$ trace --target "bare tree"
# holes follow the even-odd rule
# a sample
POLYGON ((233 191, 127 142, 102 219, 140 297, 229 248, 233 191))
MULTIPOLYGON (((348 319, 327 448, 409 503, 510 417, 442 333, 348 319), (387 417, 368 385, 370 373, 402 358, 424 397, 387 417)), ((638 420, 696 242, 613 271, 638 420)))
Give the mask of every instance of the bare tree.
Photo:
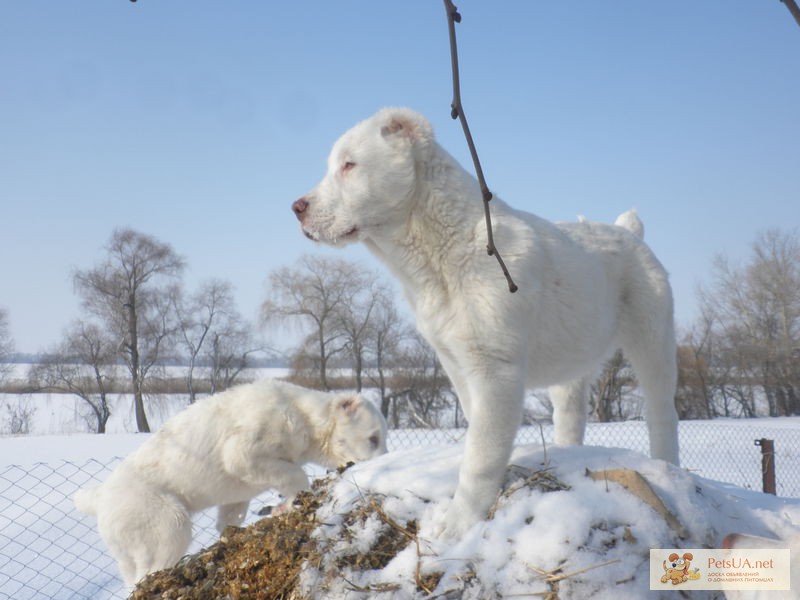
POLYGON ((227 320, 219 327, 212 331, 211 340, 206 353, 207 362, 210 366, 210 372, 209 377, 212 394, 231 387, 243 371, 251 365, 251 355, 264 349, 256 344, 251 333, 252 329, 248 323, 237 316, 227 320))
POLYGON ((100 319, 109 335, 113 337, 130 374, 137 428, 141 433, 150 431, 144 405, 144 394, 151 369, 165 353, 176 328, 172 298, 184 268, 184 262, 169 245, 161 242, 150 236, 126 228, 114 231, 106 247, 107 256, 101 264, 91 269, 77 271, 74 275, 74 284, 86 310, 100 319))
POLYGON ((10 326, 8 316, 8 311, 4 308, 0 306, 0 383, 11 373, 12 367, 8 362, 14 351, 14 342, 10 330, 10 326))
POLYGON ((30 385, 34 389, 74 394, 89 407, 94 420, 94 428, 97 433, 105 433, 110 411, 108 396, 115 383, 117 351, 115 344, 97 325, 77 320, 65 334, 63 340, 55 351, 49 354, 39 363, 32 366, 28 374, 30 385))
POLYGON ((418 332, 414 331, 403 348, 403 354, 392 373, 393 390, 388 396, 391 407, 389 411, 390 421, 394 427, 430 428, 461 425, 458 402, 451 383, 443 369, 434 351, 418 332), (444 419, 453 410, 453 423, 447 423, 444 419))
POLYGON ((350 298, 350 301, 342 304, 338 316, 337 327, 341 329, 346 350, 350 356, 357 392, 363 389, 363 379, 366 362, 374 356, 377 362, 381 361, 381 352, 385 351, 386 337, 392 333, 386 329, 391 323, 391 313, 396 314, 390 288, 378 278, 377 274, 365 273, 366 277, 362 277, 362 289, 350 298))
POLYGON ((716 376, 726 375, 717 392, 727 414, 730 403, 741 416, 755 416, 759 411, 759 402, 762 398, 770 416, 800 414, 800 291, 800 235, 797 230, 787 232, 771 229, 761 233, 753 244, 750 260, 742 266, 734 266, 722 255, 715 260, 712 285, 701 288, 699 295, 707 317, 713 320, 712 333, 716 340, 713 368, 716 376))
POLYGON ((590 387, 590 403, 595 419, 600 422, 606 422, 624 420, 630 416, 626 410, 625 405, 626 399, 630 399, 630 393, 638 386, 630 364, 624 356, 621 350, 617 350, 613 356, 605 364, 603 370, 598 378, 590 387))
POLYGON ((342 328, 342 317, 364 288, 366 277, 362 267, 339 259, 307 255, 302 257, 295 267, 283 267, 270 274, 270 296, 262 305, 262 316, 265 323, 282 323, 287 320, 299 325, 308 336, 301 346, 301 350, 305 357, 316 362, 319 386, 330 390, 327 371, 331 358, 345 350, 348 340, 342 328))
POLYGON ((247 356, 254 351, 249 327, 236 309, 232 285, 226 281, 214 279, 201 284, 198 290, 185 302, 182 295, 174 297, 175 308, 178 315, 179 343, 187 354, 189 362, 186 377, 190 403, 194 402, 197 394, 194 375, 199 362, 208 367, 212 393, 227 388, 247 365, 247 356))
POLYGON ((713 329, 713 318, 703 311, 692 328, 683 338, 677 349, 678 381, 676 393, 676 407, 680 419, 709 419, 719 416, 715 399, 718 388, 718 378, 715 372, 715 358, 716 340, 713 329))
POLYGON ((386 288, 378 298, 372 317, 372 325, 369 331, 368 347, 370 352, 370 358, 374 366, 371 372, 370 381, 378 390, 380 394, 380 409, 385 418, 389 418, 390 404, 392 400, 390 384, 394 371, 401 366, 403 343, 414 338, 417 334, 412 326, 404 319, 400 315, 391 293, 386 288))
POLYGON ((30 432, 31 424, 37 409, 31 405, 29 398, 20 397, 18 401, 10 402, 5 402, 4 405, 7 415, 0 428, 0 432, 6 433, 12 435, 28 435, 30 432))

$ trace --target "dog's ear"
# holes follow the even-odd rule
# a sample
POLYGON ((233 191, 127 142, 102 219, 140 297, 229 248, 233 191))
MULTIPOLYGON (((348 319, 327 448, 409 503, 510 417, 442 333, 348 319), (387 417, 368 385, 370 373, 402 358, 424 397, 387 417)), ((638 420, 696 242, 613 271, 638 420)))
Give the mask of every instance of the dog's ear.
POLYGON ((689 560, 689 561, 693 560, 693 555, 694 554, 686 552, 688 553, 684 553, 682 558, 685 560, 689 560))
POLYGON ((381 124, 380 131, 383 138, 388 140, 399 139, 404 139, 412 142, 421 141, 427 141, 433 138, 432 127, 425 117, 409 109, 403 108, 387 108, 379 112, 377 116, 380 120, 381 124))
POLYGON ((679 558, 679 556, 677 553, 673 553, 669 555, 668 559, 671 563, 679 558))
POLYGON ((357 395, 349 395, 347 396, 343 396, 337 399, 336 404, 336 409, 348 416, 353 416, 358 409, 361 403, 361 398, 357 395))

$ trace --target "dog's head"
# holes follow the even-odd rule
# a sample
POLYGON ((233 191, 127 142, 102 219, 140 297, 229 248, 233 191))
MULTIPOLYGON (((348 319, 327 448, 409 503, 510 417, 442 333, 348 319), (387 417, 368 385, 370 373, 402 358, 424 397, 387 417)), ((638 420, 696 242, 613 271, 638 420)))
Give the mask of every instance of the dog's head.
POLYGON ((670 554, 668 564, 672 571, 683 573, 687 572, 691 564, 691 560, 693 559, 693 555, 687 552, 680 556, 676 553, 670 554))
POLYGON ((404 221, 413 206, 412 198, 417 189, 420 166, 429 154, 433 141, 432 126, 424 117, 406 108, 386 108, 353 127, 335 143, 328 159, 328 169, 324 178, 315 188, 292 204, 292 209, 301 224, 302 231, 309 239, 334 245, 343 245, 369 237, 373 230, 404 221))
POLYGON ((349 462, 357 462, 370 459, 385 453, 386 449, 387 424, 382 414, 372 403, 358 395, 343 395, 335 398, 332 408, 332 421, 333 425, 328 445, 328 458, 331 466, 343 465, 349 462))

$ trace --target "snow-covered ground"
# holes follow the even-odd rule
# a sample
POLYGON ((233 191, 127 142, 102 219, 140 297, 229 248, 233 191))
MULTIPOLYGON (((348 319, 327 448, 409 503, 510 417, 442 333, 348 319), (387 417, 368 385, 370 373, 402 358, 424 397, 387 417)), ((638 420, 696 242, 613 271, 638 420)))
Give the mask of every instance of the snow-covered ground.
MULTIPOLYGON (((530 469, 545 465, 572 489, 550 493, 521 489, 518 500, 498 511, 494 520, 476 527, 457 546, 441 547, 430 535, 455 485, 462 431, 391 431, 389 441, 390 455, 348 471, 336 490, 342 511, 356 493, 379 493, 387 499, 387 508, 400 518, 417 518, 428 545, 424 568, 444 570, 446 582, 476 571, 501 594, 531 593, 530 568, 549 570, 569 556, 569 570, 618 558, 612 578, 628 582, 615 588, 614 598, 645 598, 643 551, 678 541, 635 498, 607 492, 608 486, 586 479, 585 469, 631 468, 642 472, 692 533, 691 543, 718 544, 724 534, 733 531, 772 536, 797 530, 800 516, 800 418, 681 422, 682 471, 645 458, 647 439, 643 422, 590 424, 584 449, 553 448, 551 427, 527 427, 521 432, 514 462, 530 469), (761 494, 761 458, 754 439, 775 438, 779 498, 761 494), (624 547, 610 542, 627 526, 633 541, 624 547), (599 446, 627 447, 639 452, 603 449, 599 446), (602 523, 599 531, 589 526, 602 523)), ((69 499, 77 488, 102 480, 120 459, 143 442, 144 434, 114 433, 110 434, 42 435, 0 438, 0 598, 28 599, 121 598, 126 594, 90 518, 77 514, 69 499)), ((62 424, 75 418, 75 403, 65 408, 64 396, 53 396, 44 402, 37 398, 36 427, 62 424)), ((581 584, 564 581, 562 598, 604 597, 587 574, 581 584)), ((211 513, 197 517, 193 551, 216 541, 211 513)), ((417 550, 409 550, 374 578, 407 577, 417 550)), ((154 429, 177 408, 171 405, 150 414, 154 429)), ((249 523, 258 518, 254 511, 276 499, 268 493, 252 503, 249 523)), ((120 416, 117 431, 130 430, 120 416)), ((320 469, 309 467, 310 475, 321 475, 320 469)))
MULTIPOLYGON (((722 597, 720 592, 679 590, 668 583, 663 591, 650 591, 650 549, 719 548, 725 535, 736 532, 770 538, 790 538, 800 551, 800 499, 783 499, 700 478, 686 471, 627 450, 592 447, 553 448, 546 454, 536 445, 517 446, 507 478, 508 486, 496 503, 491 518, 474 526, 457 543, 446 543, 433 536, 456 486, 462 446, 446 447, 423 447, 384 457, 348 469, 334 487, 329 499, 316 513, 321 524, 314 534, 323 546, 320 567, 310 567, 302 574, 303 591, 313 598, 362 598, 404 600, 421 597, 417 583, 434 572, 440 575, 434 591, 442 597, 465 599, 545 597, 609 600, 686 597, 709 600, 722 597), (357 548, 364 553, 374 546, 390 521, 403 527, 413 521, 419 544, 410 544, 383 568, 365 571, 350 566, 346 559, 357 548), (641 496, 602 476, 621 469, 641 474, 663 504, 663 514, 641 496), (362 509, 375 497, 383 514, 362 509), (354 511, 367 517, 353 519, 354 511), (352 590, 369 590, 359 595, 352 590)), ((797 600, 800 582, 795 582, 794 591, 774 592, 765 597, 797 600)))

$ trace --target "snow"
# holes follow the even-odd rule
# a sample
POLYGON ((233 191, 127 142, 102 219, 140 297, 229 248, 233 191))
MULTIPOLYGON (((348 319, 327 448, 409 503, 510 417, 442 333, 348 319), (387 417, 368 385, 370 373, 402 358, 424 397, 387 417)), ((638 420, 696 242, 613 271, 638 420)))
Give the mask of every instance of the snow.
MULTIPOLYGON (((432 535, 455 489, 463 444, 443 442, 460 438, 462 431, 436 431, 438 443, 410 437, 418 432, 391 431, 389 455, 348 469, 335 487, 333 499, 321 509, 320 519, 327 525, 316 534, 338 542, 338 553, 369 548, 381 530, 381 520, 370 517, 347 544, 341 541, 342 518, 365 496, 379 495, 383 509, 400 523, 419 522, 420 552, 412 543, 381 571, 348 574, 347 579, 359 587, 388 582, 395 584, 392 599, 414 597, 416 568, 443 573, 440 589, 461 589, 464 599, 534 594, 550 589, 536 570, 572 572, 613 560, 620 561, 560 581, 561 598, 651 598, 647 581, 649 548, 718 547, 726 533, 737 532, 769 537, 800 535, 800 498, 775 497, 704 477, 711 473, 730 474, 729 481, 759 488, 761 460, 752 440, 775 436, 781 493, 782 467, 798 464, 800 418, 681 422, 682 461, 690 470, 678 469, 634 451, 599 446, 618 444, 619 436, 642 430, 642 423, 590 424, 586 447, 554 448, 548 429, 531 428, 512 458, 516 475, 509 475, 509 485, 520 488, 500 500, 493 519, 478 524, 453 545, 444 544, 432 535), (690 534, 683 540, 644 502, 615 483, 591 480, 585 470, 632 469, 641 473, 690 534), (570 488, 552 492, 522 485, 514 480, 527 470, 545 470, 570 488), (753 468, 756 480, 742 471, 744 463, 753 468)), ((124 598, 125 592, 91 518, 77 514, 70 499, 76 488, 102 480, 121 459, 144 441, 146 434, 120 433, 103 435, 85 434, 0 437, 0 599, 124 598)), ((324 583, 309 569, 303 580, 323 598, 359 598, 343 584, 324 583)), ((215 541, 212 513, 198 515, 192 552, 215 541)), ((254 511, 277 500, 269 493, 252 502, 248 523, 258 518, 254 511)), ((692 598, 712 598, 705 592, 693 592, 692 598)), ((322 475, 321 469, 309 467, 311 475, 322 475)), ((791 495, 800 497, 794 486, 791 495)))
MULTIPOLYGON (((615 561, 559 582, 559 598, 633 599, 659 596, 649 591, 649 549, 719 547, 725 534, 737 532, 773 538, 800 534, 800 500, 783 499, 714 482, 632 451, 594 447, 552 448, 546 455, 537 444, 517 447, 512 458, 515 474, 543 470, 569 487, 550 491, 522 485, 512 486, 515 491, 499 498, 493 518, 480 523, 454 544, 445 543, 432 536, 455 489, 462 445, 410 449, 350 468, 335 486, 332 497, 316 514, 325 525, 315 533, 322 541, 343 539, 343 517, 367 497, 380 496, 382 508, 398 523, 419 522, 420 550, 412 543, 382 570, 363 572, 347 568, 334 580, 311 567, 302 577, 307 593, 319 598, 350 598, 361 597, 403 599, 417 597, 415 572, 443 572, 436 594, 456 593, 459 598, 528 597, 551 591, 539 572, 572 572, 615 561), (632 469, 642 474, 686 530, 683 538, 658 515, 649 504, 612 482, 596 481, 586 476, 586 470, 632 469), (352 589, 370 588, 370 596, 357 596, 352 589)), ((331 552, 325 552, 322 565, 342 565, 341 556, 353 549, 334 543, 331 552)), ((373 523, 356 532, 359 547, 369 547, 379 533, 373 523)), ((691 598, 713 598, 713 592, 692 592, 691 598)))

